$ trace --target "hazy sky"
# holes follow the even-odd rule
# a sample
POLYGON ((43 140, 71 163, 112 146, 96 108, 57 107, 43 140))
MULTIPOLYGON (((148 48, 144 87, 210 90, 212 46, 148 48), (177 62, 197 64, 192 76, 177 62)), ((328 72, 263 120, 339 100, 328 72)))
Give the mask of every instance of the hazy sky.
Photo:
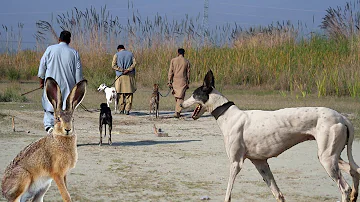
MULTIPOLYGON (((204 12, 204 0, 184 0, 180 1, 170 0, 73 0, 52 1, 46 0, 20 1, 17 0, 13 1, 2 1, 0 8, 0 25, 6 25, 8 28, 13 27, 16 31, 18 22, 24 23, 23 33, 23 43, 34 44, 35 40, 33 36, 36 31, 35 21, 44 20, 50 21, 51 17, 70 11, 75 7, 81 10, 92 7, 99 11, 101 7, 106 6, 111 15, 117 16, 125 22, 133 10, 138 10, 143 19, 147 16, 151 17, 158 13, 161 15, 167 15, 168 19, 179 19, 184 18, 186 14, 194 18, 200 14, 201 20, 204 12), (128 1, 132 2, 134 9, 128 9, 128 1)), ((335 8, 338 6, 343 7, 349 0, 286 0, 209 0, 209 22, 210 28, 220 25, 236 22, 238 25, 246 27, 248 26, 267 25, 273 22, 290 20, 294 25, 299 21, 307 25, 308 29, 312 31, 319 31, 318 27, 326 13, 325 11, 330 7, 335 8)), ((4 29, 0 26, 0 39, 4 40, 4 29)))

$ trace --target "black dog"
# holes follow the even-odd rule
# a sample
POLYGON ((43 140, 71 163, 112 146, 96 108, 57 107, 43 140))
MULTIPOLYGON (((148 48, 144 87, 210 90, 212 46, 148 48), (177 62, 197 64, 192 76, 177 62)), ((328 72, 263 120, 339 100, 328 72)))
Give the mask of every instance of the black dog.
POLYGON ((104 124, 104 129, 105 133, 104 137, 106 137, 106 124, 108 125, 109 135, 109 137, 108 142, 110 146, 112 143, 111 139, 112 123, 112 119, 111 110, 107 105, 106 103, 101 103, 100 108, 99 126, 100 136, 100 140, 99 144, 101 147, 102 143, 102 127, 104 124))

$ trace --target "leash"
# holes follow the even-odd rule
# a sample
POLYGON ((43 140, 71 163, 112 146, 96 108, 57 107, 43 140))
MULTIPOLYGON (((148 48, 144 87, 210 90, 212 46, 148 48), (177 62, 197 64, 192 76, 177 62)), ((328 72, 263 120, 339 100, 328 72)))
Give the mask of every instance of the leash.
POLYGON ((163 95, 159 92, 159 95, 162 97, 167 97, 171 91, 172 90, 172 86, 171 89, 170 87, 166 95, 165 96, 163 95))
POLYGON ((82 103, 78 104, 81 105, 79 106, 85 110, 85 111, 90 112, 82 103))
POLYGON ((118 80, 122 75, 124 74, 121 75, 114 80, 114 81, 110 86, 110 87, 113 86, 117 79, 118 80))
POLYGON ((20 95, 22 96, 28 94, 37 90, 41 89, 43 88, 39 87, 37 88, 32 90, 24 93, 20 95))

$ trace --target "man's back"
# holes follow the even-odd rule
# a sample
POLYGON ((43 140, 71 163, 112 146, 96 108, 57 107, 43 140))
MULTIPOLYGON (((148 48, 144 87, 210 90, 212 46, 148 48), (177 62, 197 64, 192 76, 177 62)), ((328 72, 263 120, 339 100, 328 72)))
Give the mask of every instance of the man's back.
MULTIPOLYGON (((71 48, 64 42, 60 42, 59 44, 53 45, 48 47, 45 52, 41 59, 39 68, 38 77, 47 79, 46 78, 50 77, 54 78, 59 85, 59 86, 65 99, 74 85, 83 79, 82 69, 79 55, 77 51, 71 48)), ((43 102, 48 103, 44 105, 46 110, 52 111, 52 107, 46 98, 46 95, 43 95, 43 102)), ((63 107, 65 107, 65 102, 63 107)))
POLYGON ((133 63, 133 54, 129 51, 125 50, 121 50, 123 51, 120 51, 116 53, 117 55, 117 65, 125 69, 129 68, 133 63))
POLYGON ((53 77, 55 80, 60 79, 64 79, 71 80, 71 83, 75 83, 83 78, 76 79, 76 69, 81 67, 80 59, 77 51, 71 48, 64 42, 54 45, 48 47, 44 54, 44 62, 46 67, 46 71, 45 78, 49 77, 53 77))
POLYGON ((173 74, 173 77, 174 79, 179 78, 187 78, 188 76, 189 61, 182 56, 178 56, 178 57, 172 59, 171 62, 171 70, 173 74))

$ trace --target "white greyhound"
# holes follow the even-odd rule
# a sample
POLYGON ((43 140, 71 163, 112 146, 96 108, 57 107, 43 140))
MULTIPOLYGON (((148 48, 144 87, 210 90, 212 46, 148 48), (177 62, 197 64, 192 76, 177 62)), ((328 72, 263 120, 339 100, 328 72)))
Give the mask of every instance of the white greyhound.
POLYGON ((225 148, 230 161, 230 174, 225 198, 225 202, 231 201, 231 193, 235 179, 243 166, 244 159, 248 158, 255 166, 272 192, 278 202, 286 201, 276 183, 267 161, 270 157, 275 157, 295 145, 304 141, 311 140, 316 140, 318 148, 318 156, 319 160, 331 178, 337 183, 342 195, 342 202, 350 201, 355 202, 358 195, 358 191, 360 175, 360 168, 355 162, 352 155, 352 145, 354 137, 354 128, 348 119, 339 113, 331 109, 322 107, 311 107, 287 108, 274 111, 267 111, 255 110, 243 111, 241 110, 217 91, 214 86, 214 77, 211 69, 205 77, 203 85, 195 90, 190 98, 184 101, 181 107, 186 108, 194 104, 198 104, 192 115, 193 119, 197 119, 207 110, 214 116, 224 136, 225 148), (352 176, 353 184, 351 188, 345 180, 340 172, 339 168, 352 176), (341 159, 340 154, 347 144, 348 163, 341 159))
POLYGON ((107 106, 110 107, 110 102, 111 104, 114 99, 115 107, 115 113, 117 113, 117 106, 118 102, 117 97, 117 93, 115 87, 110 87, 106 86, 106 84, 104 83, 100 85, 97 90, 98 90, 98 92, 104 91, 106 96, 107 106))

